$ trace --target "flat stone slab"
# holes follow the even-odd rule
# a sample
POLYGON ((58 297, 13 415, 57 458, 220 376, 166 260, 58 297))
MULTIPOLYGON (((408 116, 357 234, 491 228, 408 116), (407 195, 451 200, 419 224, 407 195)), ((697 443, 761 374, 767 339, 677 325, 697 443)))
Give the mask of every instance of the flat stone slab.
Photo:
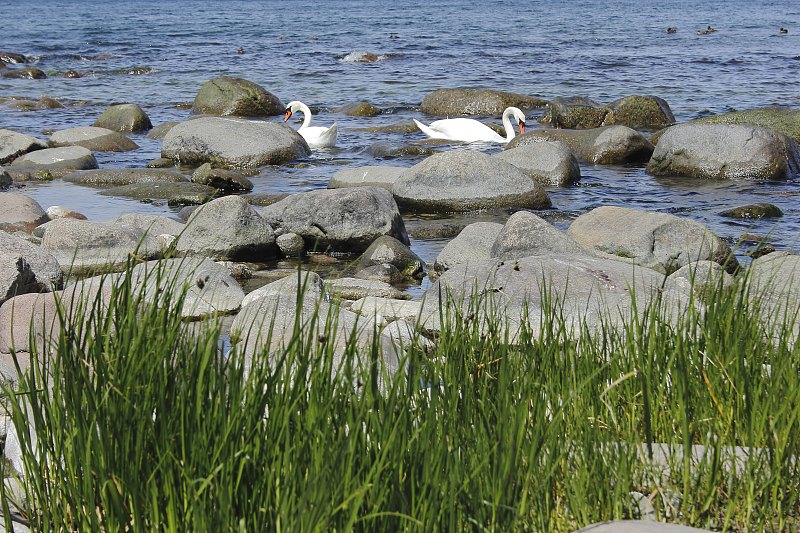
POLYGON ((206 203, 216 195, 217 189, 208 186, 185 181, 169 181, 167 182, 144 182, 118 186, 103 190, 100 194, 106 196, 117 196, 130 198, 142 201, 166 200, 169 205, 198 205, 206 203))
POLYGON ((48 144, 52 147, 71 146, 81 146, 90 150, 98 152, 123 152, 138 149, 139 147, 136 143, 121 133, 105 128, 90 126, 70 128, 54 132, 48 140, 48 144))
POLYGON ((140 183, 163 182, 184 182, 188 181, 184 175, 174 170, 143 168, 119 168, 115 169, 104 169, 81 171, 68 174, 61 178, 65 181, 85 185, 98 185, 119 186, 140 183))
POLYGON ((340 278, 338 279, 327 279, 324 283, 324 289, 326 293, 334 297, 346 300, 358 300, 367 296, 374 296, 378 297, 404 300, 411 299, 410 295, 399 290, 387 283, 376 280, 367 280, 356 278, 340 278))
POLYGON ((206 162, 232 168, 252 168, 272 164, 281 164, 310 155, 311 151, 304 139, 289 127, 269 122, 217 117, 204 117, 183 122, 172 127, 164 137, 161 155, 184 165, 199 166, 206 162))

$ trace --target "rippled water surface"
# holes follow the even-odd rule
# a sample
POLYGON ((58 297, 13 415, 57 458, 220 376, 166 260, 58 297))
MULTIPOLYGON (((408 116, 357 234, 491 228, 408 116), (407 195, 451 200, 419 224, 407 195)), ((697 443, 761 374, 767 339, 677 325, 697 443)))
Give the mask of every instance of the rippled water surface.
MULTIPOLYGON (((375 159, 367 148, 382 141, 397 146, 422 140, 422 133, 367 133, 356 128, 394 124, 423 116, 416 109, 426 94, 443 87, 479 86, 541 96, 588 96, 604 103, 629 94, 655 94, 667 100, 679 122, 714 113, 770 105, 800 106, 800 2, 734 0, 729 2, 641 1, 421 2, 269 1, 69 2, 46 0, 34 4, 13 0, 3 8, 5 21, 0 48, 29 55, 50 77, 42 80, 0 79, 0 97, 57 98, 66 108, 24 112, 7 103, 0 105, 0 126, 45 138, 44 131, 91 124, 107 105, 124 101, 141 104, 155 124, 188 118, 190 104, 203 82, 218 75, 242 76, 263 86, 285 102, 297 98, 321 110, 315 120, 323 126, 336 121, 340 127, 338 149, 318 152, 292 167, 272 168, 253 178, 257 192, 296 192, 325 187, 331 175, 342 167, 380 164, 411 165, 421 158, 375 159), (348 117, 330 112, 334 107, 366 99, 386 112, 375 118, 348 117), (372 64, 352 61, 366 52, 386 57, 372 64), (695 31, 712 24, 718 32, 700 37, 695 31), (70 68, 84 75, 77 80, 61 77, 70 68), (666 34, 667 26, 678 27, 678 33, 666 34)), ((549 191, 555 208, 544 215, 562 228, 580 213, 601 205, 623 205, 674 213, 699 220, 733 242, 746 233, 769 234, 778 248, 797 248, 800 211, 797 207, 798 182, 762 183, 655 179, 641 168, 583 166, 580 185, 549 191), (786 213, 778 222, 732 222, 719 216, 722 209, 753 202, 772 202, 786 213)), ((24 189, 44 206, 56 204, 73 208, 101 221, 125 212, 172 214, 173 208, 100 196, 96 190, 55 181, 28 185, 24 189)), ((160 142, 133 135, 142 148, 125 154, 98 154, 101 167, 141 167, 160 154, 160 142)), ((431 262, 445 241, 414 239, 413 248, 431 262)), ((508 213, 474 215, 502 220, 508 213)))

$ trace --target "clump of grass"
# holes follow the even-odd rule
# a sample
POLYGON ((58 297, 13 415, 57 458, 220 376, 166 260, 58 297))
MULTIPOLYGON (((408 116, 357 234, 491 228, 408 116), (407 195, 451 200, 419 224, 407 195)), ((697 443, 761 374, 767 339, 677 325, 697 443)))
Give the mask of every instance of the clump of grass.
MULTIPOLYGON (((480 302, 463 314, 457 304, 442 309, 444 327, 431 354, 410 343, 403 372, 378 380, 377 365, 360 366, 365 349, 348 342, 343 358, 334 357, 333 342, 321 343, 298 327, 284 352, 247 358, 236 346, 224 353, 217 321, 191 330, 180 317, 180 297, 166 289, 154 304, 144 305, 143 295, 133 291, 129 272, 113 288, 110 304, 95 303, 71 318, 63 313, 61 334, 54 344, 37 348, 16 389, 4 389, 23 452, 25 474, 22 484, 28 503, 21 512, 35 530, 176 531, 432 531, 571 531, 594 521, 648 515, 658 519, 723 530, 785 530, 797 527, 800 514, 800 382, 798 349, 788 341, 792 324, 779 323, 766 332, 746 289, 707 293, 702 311, 691 306, 675 320, 667 305, 656 302, 624 323, 571 335, 553 295, 542 313, 542 331, 525 331, 512 344, 501 316, 480 302)), ((11 518, 11 495, 4 489, 2 499, 7 526, 11 518)), ((374 343, 366 355, 376 359, 380 351, 374 343)))

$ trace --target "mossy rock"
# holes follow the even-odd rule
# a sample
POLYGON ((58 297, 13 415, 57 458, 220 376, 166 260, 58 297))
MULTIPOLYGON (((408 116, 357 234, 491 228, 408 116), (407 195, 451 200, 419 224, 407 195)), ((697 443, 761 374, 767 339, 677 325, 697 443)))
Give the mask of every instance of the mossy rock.
POLYGON ((697 119, 690 122, 718 124, 744 124, 762 126, 787 135, 796 141, 800 143, 800 110, 795 110, 785 107, 766 107, 729 113, 697 119))
POLYGON ((152 126, 151 120, 142 108, 136 104, 120 104, 111 106, 98 117, 92 126, 104 128, 119 132, 140 132, 150 130, 152 126))
POLYGON ((203 114, 219 116, 232 116, 253 117, 281 115, 286 108, 277 97, 256 83, 244 79, 227 76, 221 76, 208 81, 202 86, 195 99, 192 109, 192 114, 203 114))
POLYGON ((784 216, 782 210, 773 204, 765 203, 758 203, 738 207, 723 211, 720 215, 728 218, 749 219, 776 218, 784 216))
POLYGON ((547 124, 554 128, 585 129, 597 128, 603 125, 607 116, 611 110, 606 106, 586 97, 557 97, 549 102, 546 113, 539 119, 540 123, 547 124))
POLYGON ((350 116, 365 117, 373 117, 382 114, 382 110, 368 102, 355 102, 335 109, 335 112, 350 116))
POLYGON ((659 97, 647 95, 633 95, 616 100, 609 105, 609 111, 605 118, 603 125, 609 125, 618 124, 627 126, 634 129, 642 129, 655 130, 669 126, 675 123, 675 118, 667 102, 659 97))

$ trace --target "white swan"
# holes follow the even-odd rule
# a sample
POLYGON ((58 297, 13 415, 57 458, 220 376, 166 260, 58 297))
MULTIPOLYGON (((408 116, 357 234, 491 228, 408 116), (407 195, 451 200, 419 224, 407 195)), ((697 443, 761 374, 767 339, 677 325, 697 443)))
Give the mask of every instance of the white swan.
POLYGON ((462 118, 447 119, 434 121, 428 127, 415 119, 414 121, 419 129, 429 137, 435 139, 441 139, 468 142, 486 142, 507 143, 517 136, 509 118, 513 115, 520 128, 520 134, 524 134, 525 122, 525 115, 521 110, 515 107, 507 107, 503 113, 502 118, 506 136, 501 136, 489 127, 474 119, 462 118))
POLYGON ((312 114, 309 108, 303 103, 299 101, 291 101, 286 108, 284 118, 284 122, 288 121, 292 114, 298 112, 302 112, 304 116, 303 123, 297 131, 306 141, 309 146, 313 148, 323 148, 335 146, 337 138, 337 126, 335 122, 331 127, 314 127, 310 126, 312 121, 312 114))

